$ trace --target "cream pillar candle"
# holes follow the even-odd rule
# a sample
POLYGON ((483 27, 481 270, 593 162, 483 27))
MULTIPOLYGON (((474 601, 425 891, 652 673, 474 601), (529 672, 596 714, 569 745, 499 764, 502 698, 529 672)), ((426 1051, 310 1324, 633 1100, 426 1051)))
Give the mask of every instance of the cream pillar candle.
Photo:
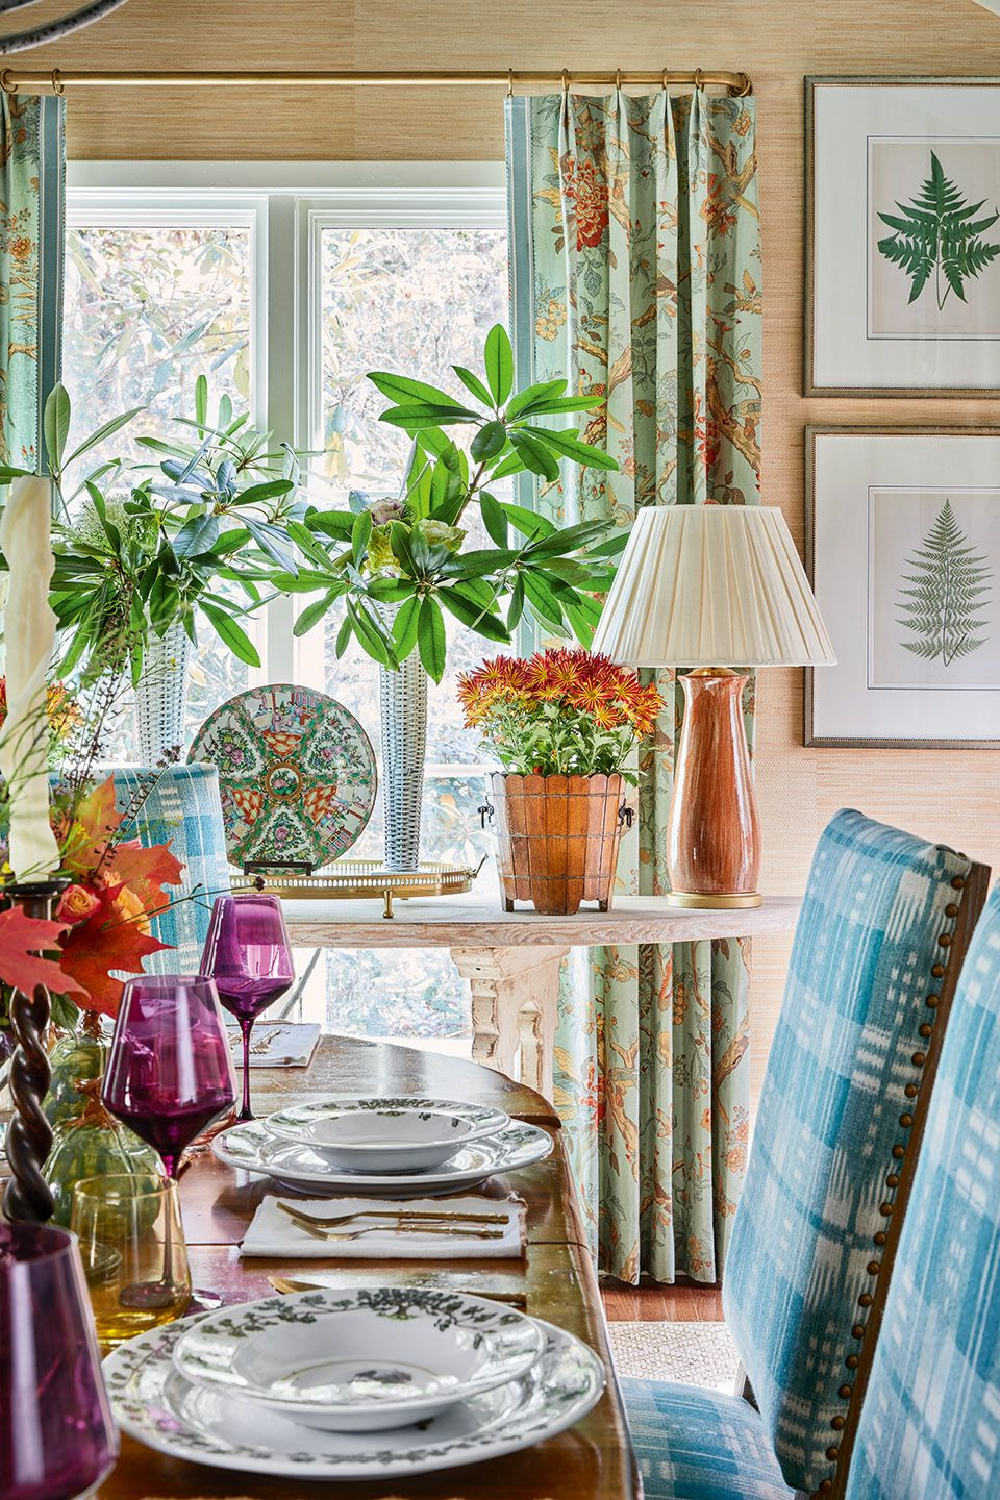
POLYGON ((51 480, 40 477, 20 477, 13 481, 0 525, 0 547, 6 559, 9 577, 4 623, 7 717, 0 735, 0 770, 8 783, 10 808, 9 861, 18 882, 45 880, 59 868, 59 854, 49 818, 47 683, 55 636, 55 616, 49 604, 49 587, 54 564, 51 546, 51 480))

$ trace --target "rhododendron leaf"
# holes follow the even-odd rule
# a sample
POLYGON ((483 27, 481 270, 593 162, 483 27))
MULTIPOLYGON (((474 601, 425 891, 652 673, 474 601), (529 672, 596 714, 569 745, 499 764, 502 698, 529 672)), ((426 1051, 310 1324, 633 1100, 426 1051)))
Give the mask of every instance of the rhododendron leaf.
MULTIPOLYGON (((547 518, 515 503, 503 503, 502 509, 517 530, 528 538, 549 537, 555 532, 556 528, 547 518)), ((499 471, 493 477, 499 477, 499 471)))
MULTIPOLYGON (((601 450, 580 441, 576 433, 572 430, 562 431, 556 429, 535 427, 529 425, 521 430, 562 456, 570 458, 583 467, 588 467, 614 471, 618 469, 618 461, 601 450)), ((515 435, 511 433, 511 441, 515 442, 515 435)))
POLYGON ((540 622, 560 635, 566 635, 566 629, 561 605, 551 584, 535 570, 524 569, 521 574, 524 584, 528 602, 532 611, 540 622))
POLYGON ((520 429, 513 429, 509 435, 511 444, 527 468, 550 483, 559 479, 559 464, 545 443, 532 434, 520 429))
POLYGON ((468 628, 491 640, 506 643, 510 640, 509 634, 502 622, 488 607, 477 601, 463 596, 460 584, 450 588, 443 586, 437 590, 437 596, 458 620, 468 628))
POLYGON ((452 366, 454 372, 470 392, 487 407, 492 407, 494 403, 489 393, 478 376, 463 366, 452 366))
POLYGON ((67 930, 66 924, 29 918, 21 907, 15 905, 0 913, 0 981, 30 996, 36 984, 43 984, 53 993, 85 996, 87 992, 52 959, 39 956, 40 952, 59 953, 59 939, 67 930))
POLYGON ((507 518, 499 502, 489 492, 483 491, 479 496, 479 504, 483 523, 492 541, 500 548, 506 549, 508 545, 508 525, 507 518))
POLYGON ((510 393, 513 381, 513 358, 510 342, 506 331, 501 324, 496 324, 487 335, 484 347, 484 365, 488 385, 498 406, 506 401, 510 393))
POLYGON ((557 398, 566 390, 568 382, 564 377, 548 381, 537 383, 527 387, 509 400, 504 411, 504 419, 509 423, 525 411, 541 402, 557 398))
POLYGON ((445 626, 440 606, 430 594, 423 597, 418 618, 418 642, 421 661, 425 669, 435 682, 440 682, 444 672, 446 649, 445 626))
POLYGON ((397 403, 411 401, 450 404, 453 400, 452 396, 436 387, 421 381, 388 372, 368 372, 367 377, 384 396, 397 403))
POLYGON ((420 596, 414 595, 398 611, 393 623, 393 636, 396 647, 397 657, 401 661, 409 655, 417 644, 418 628, 421 600, 420 596))

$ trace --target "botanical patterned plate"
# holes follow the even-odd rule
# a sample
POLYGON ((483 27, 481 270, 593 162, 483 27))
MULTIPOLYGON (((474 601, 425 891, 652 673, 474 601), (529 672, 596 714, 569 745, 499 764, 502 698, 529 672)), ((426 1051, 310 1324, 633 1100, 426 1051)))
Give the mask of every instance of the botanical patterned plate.
POLYGON ((429 1289, 385 1287, 344 1292, 325 1290, 269 1298, 215 1312, 190 1327, 174 1349, 174 1366, 191 1383, 221 1390, 320 1430, 372 1431, 425 1421, 459 1402, 515 1380, 527 1372, 542 1352, 545 1340, 540 1328, 525 1315, 480 1298, 429 1289))
POLYGON ((375 757, 366 732, 346 707, 320 692, 288 684, 272 684, 242 692, 216 709, 197 732, 188 761, 205 761, 218 767, 228 852, 231 863, 241 870, 247 861, 280 866, 306 862, 312 872, 347 852, 367 825, 375 800, 377 781, 375 757))
POLYGON ((395 1173, 430 1170, 449 1159, 462 1147, 505 1128, 510 1122, 504 1111, 479 1104, 420 1097, 374 1097, 336 1096, 294 1105, 267 1117, 267 1128, 279 1138, 309 1147, 333 1166, 348 1171, 395 1173))
POLYGON ((114 1416, 125 1432, 158 1452, 219 1468, 287 1477, 350 1480, 419 1474, 499 1457, 535 1445, 571 1427, 593 1408, 604 1390, 604 1367, 594 1352, 575 1337, 546 1323, 538 1324, 546 1336, 545 1352, 524 1378, 458 1404, 425 1423, 371 1433, 320 1432, 241 1399, 192 1385, 174 1369, 172 1352, 194 1320, 187 1319, 152 1330, 125 1343, 105 1358, 103 1369, 114 1416))
POLYGON ((232 1126, 215 1137, 211 1146, 217 1157, 228 1165, 272 1178, 295 1189, 327 1195, 345 1194, 400 1198, 434 1195, 469 1186, 496 1174, 518 1170, 546 1158, 552 1151, 552 1139, 545 1130, 530 1124, 512 1122, 507 1128, 457 1151, 449 1160, 434 1170, 399 1174, 348 1172, 336 1168, 310 1148, 281 1141, 270 1132, 264 1122, 255 1120, 232 1126))

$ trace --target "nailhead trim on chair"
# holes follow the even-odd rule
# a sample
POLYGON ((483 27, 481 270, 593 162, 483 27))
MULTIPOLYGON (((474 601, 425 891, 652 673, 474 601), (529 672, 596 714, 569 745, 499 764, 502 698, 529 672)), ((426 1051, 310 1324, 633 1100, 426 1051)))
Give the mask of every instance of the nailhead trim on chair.
MULTIPOLYGON (((832 1494, 837 1479, 843 1487, 847 1476, 841 1469, 842 1444, 832 1443, 826 1450, 826 1456, 834 1465, 833 1474, 821 1481, 812 1499, 832 1494)), ((882 1270, 882 1260, 874 1257, 865 1268, 872 1279, 872 1289, 859 1295, 857 1304, 864 1310, 874 1305, 878 1278, 882 1270)), ((854 1382, 846 1382, 838 1388, 838 1396, 845 1401, 845 1413, 831 1419, 830 1428, 839 1435, 847 1425, 847 1417, 855 1391, 854 1382)), ((920 1023, 918 1035, 925 1039, 932 1037, 940 996, 937 992, 927 995, 925 1004, 932 1012, 932 1021, 920 1023)), ((886 1187, 894 1191, 900 1186, 899 1169, 894 1165, 884 1178, 886 1187)), ((892 1148, 894 1163, 905 1163, 908 1142, 898 1142, 892 1148)), ((865 1338, 868 1323, 859 1321, 852 1326, 851 1336, 861 1345, 865 1338)), ((945 931, 937 939, 938 946, 943 949, 947 960, 953 941, 953 934, 945 931)), ((894 1212, 894 1201, 887 1199, 879 1205, 878 1212, 883 1219, 890 1220, 894 1212)), ((924 1050, 915 1050, 911 1056, 911 1064, 920 1071, 924 1068, 927 1058, 924 1050)), ((920 1083, 910 1082, 904 1088, 904 1096, 910 1100, 918 1099, 920 1092, 920 1083)), ((900 1128, 909 1131, 914 1123, 914 1115, 905 1110, 899 1117, 900 1128)), ((947 972, 946 964, 938 962, 931 966, 931 976, 935 979, 943 979, 947 972)), ((853 1352, 845 1358, 845 1366, 853 1372, 859 1368, 859 1354, 853 1352)), ((967 884, 966 877, 954 876, 949 884, 957 891, 963 894, 967 884)), ((951 901, 945 908, 945 915, 954 922, 959 914, 959 905, 951 901)), ((883 1229, 873 1235, 873 1243, 880 1249, 887 1243, 888 1235, 883 1229)))

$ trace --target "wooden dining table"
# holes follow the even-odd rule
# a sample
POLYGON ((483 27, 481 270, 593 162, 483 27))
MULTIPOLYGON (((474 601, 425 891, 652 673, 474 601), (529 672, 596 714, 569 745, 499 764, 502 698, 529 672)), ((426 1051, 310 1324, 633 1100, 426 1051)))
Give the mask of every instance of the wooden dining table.
POLYGON ((416 1094, 470 1100, 503 1108, 512 1118, 537 1123, 552 1134, 555 1149, 547 1160, 511 1175, 492 1178, 473 1191, 490 1200, 517 1194, 526 1203, 526 1243, 524 1259, 394 1260, 241 1259, 238 1246, 262 1197, 273 1190, 262 1178, 231 1169, 202 1148, 182 1172, 180 1186, 183 1223, 195 1285, 221 1293, 226 1302, 235 1303, 273 1294, 270 1276, 320 1280, 338 1289, 419 1285, 436 1289, 523 1298, 525 1311, 575 1334, 596 1351, 606 1367, 606 1389, 596 1408, 571 1430, 515 1455, 408 1479, 338 1482, 267 1478, 251 1473, 221 1470, 165 1457, 124 1436, 118 1465, 95 1493, 103 1500, 298 1500, 321 1493, 358 1500, 632 1500, 641 1493, 609 1347, 600 1292, 579 1209, 560 1123, 551 1105, 535 1091, 477 1063, 393 1044, 326 1036, 308 1068, 253 1069, 254 1112, 262 1116, 294 1100, 337 1092, 377 1095, 416 1094))

